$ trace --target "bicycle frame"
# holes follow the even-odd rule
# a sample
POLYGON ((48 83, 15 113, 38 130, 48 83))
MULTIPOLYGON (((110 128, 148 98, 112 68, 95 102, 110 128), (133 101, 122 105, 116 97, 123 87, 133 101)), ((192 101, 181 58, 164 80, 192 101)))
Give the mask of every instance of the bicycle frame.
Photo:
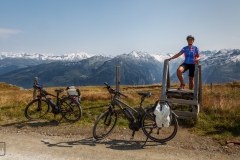
POLYGON ((36 85, 32 87, 36 88, 39 92, 39 96, 38 94, 37 97, 40 101, 40 99, 45 99, 48 104, 49 105, 51 106, 53 110, 56 110, 57 108, 58 111, 54 111, 54 113, 56 112, 57 115, 60 111, 60 106, 62 98, 59 98, 60 93, 64 90, 60 89, 61 90, 55 90, 55 91, 57 95, 55 95, 51 94, 44 90, 41 86, 36 85), (57 99, 56 100, 54 103, 53 99, 48 97, 48 96, 51 96, 57 99))
POLYGON ((133 130, 132 137, 133 139, 135 132, 136 131, 137 131, 141 128, 142 128, 141 120, 143 115, 146 113, 147 109, 144 108, 142 104, 145 98, 150 96, 152 94, 150 92, 146 93, 137 93, 142 96, 141 99, 139 106, 139 109, 137 110, 125 102, 119 99, 119 95, 117 94, 115 94, 111 101, 110 109, 114 108, 115 105, 118 106, 121 111, 124 115, 125 118, 128 119, 129 123, 129 129, 133 130), (131 113, 135 112, 134 113, 136 117, 135 118, 133 114, 131 113), (130 111, 128 110, 129 108, 130 110, 130 111), (124 104, 124 108, 123 106, 124 104), (112 105, 112 108, 111 107, 112 105), (144 112, 141 112, 142 111, 144 112))
MULTIPOLYGON (((114 97, 112 103, 111 104, 112 106, 117 105, 120 109, 122 113, 124 113, 124 109, 123 111, 124 107, 121 105, 123 105, 129 108, 130 109, 132 110, 130 111, 134 111, 135 115, 136 113, 138 117, 137 118, 141 117, 141 116, 140 112, 135 109, 131 106, 129 105, 125 102, 116 97, 114 97)), ((139 107, 139 109, 142 109, 145 113, 145 110, 142 105, 142 100, 139 107)), ((136 117, 135 120, 136 122, 136 117)))

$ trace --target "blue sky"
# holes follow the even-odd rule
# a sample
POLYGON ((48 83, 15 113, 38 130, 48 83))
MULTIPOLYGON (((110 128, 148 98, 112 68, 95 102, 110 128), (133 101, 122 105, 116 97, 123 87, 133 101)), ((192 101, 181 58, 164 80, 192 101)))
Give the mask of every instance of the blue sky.
POLYGON ((130 53, 132 50, 145 51, 151 54, 170 53, 178 53, 183 46, 187 45, 186 40, 186 36, 190 34, 195 36, 195 44, 201 50, 240 49, 240 1, 238 0, 174 0, 0 0, 0 52, 7 52, 48 53, 52 53, 57 55, 70 53, 83 52, 94 54, 117 55, 125 53, 130 53))

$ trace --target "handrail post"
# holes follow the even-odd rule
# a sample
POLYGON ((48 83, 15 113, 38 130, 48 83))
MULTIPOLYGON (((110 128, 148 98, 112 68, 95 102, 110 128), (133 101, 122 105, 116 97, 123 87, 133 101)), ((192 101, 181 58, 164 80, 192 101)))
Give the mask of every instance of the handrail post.
POLYGON ((194 100, 197 100, 198 102, 198 98, 199 84, 199 69, 198 65, 199 67, 199 62, 197 62, 195 66, 194 79, 194 100))
POLYGON ((162 87, 161 98, 161 102, 165 102, 166 100, 166 91, 167 87, 170 87, 170 83, 169 72, 169 61, 167 58, 164 62, 164 66, 162 80, 162 87))
MULTIPOLYGON (((36 89, 34 87, 33 92, 33 99, 36 99, 36 89)), ((34 86, 38 84, 38 77, 35 77, 34 80, 34 86)))
POLYGON ((169 68, 169 64, 168 62, 167 73, 167 89, 170 88, 170 75, 169 68))
MULTIPOLYGON (((200 64, 198 68, 199 70, 199 102, 201 108, 202 105, 202 77, 201 66, 200 64)), ((199 109, 200 111, 200 108, 199 109)))
MULTIPOLYGON (((120 66, 117 66, 116 69, 116 91, 119 92, 120 90, 120 66)), ((117 96, 118 100, 120 97, 121 96, 117 96)))

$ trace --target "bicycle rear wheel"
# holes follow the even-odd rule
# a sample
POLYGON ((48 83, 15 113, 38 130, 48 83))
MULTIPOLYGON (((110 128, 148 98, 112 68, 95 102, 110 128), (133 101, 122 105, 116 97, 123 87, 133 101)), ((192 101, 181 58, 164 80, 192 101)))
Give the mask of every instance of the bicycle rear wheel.
POLYGON ((176 116, 173 114, 171 114, 171 122, 169 127, 158 127, 155 121, 155 119, 154 110, 148 110, 143 116, 141 124, 142 124, 142 129, 145 135, 152 140, 158 142, 163 143, 168 141, 172 139, 176 135, 178 128, 178 122, 176 116))
POLYGON ((49 111, 49 105, 46 100, 40 99, 35 99, 31 101, 26 107, 24 113, 26 118, 30 120, 36 120, 41 118, 45 116, 49 111))
POLYGON ((118 113, 114 110, 110 111, 112 110, 107 110, 101 114, 96 121, 93 128, 93 137, 98 140, 99 140, 103 139, 109 135, 115 126, 118 119, 118 113))
POLYGON ((75 101, 71 98, 68 98, 64 99, 61 103, 61 105, 60 110, 63 117, 66 121, 71 122, 75 122, 79 120, 82 116, 82 109, 79 103, 75 101))

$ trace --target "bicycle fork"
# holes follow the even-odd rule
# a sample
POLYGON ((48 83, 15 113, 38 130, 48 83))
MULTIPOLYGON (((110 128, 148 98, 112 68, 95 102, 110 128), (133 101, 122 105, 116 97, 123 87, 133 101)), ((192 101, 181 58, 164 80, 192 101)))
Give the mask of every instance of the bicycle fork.
POLYGON ((38 104, 37 111, 41 111, 42 110, 41 105, 41 101, 42 100, 38 99, 38 104))
POLYGON ((108 109, 106 112, 107 112, 107 113, 104 120, 104 124, 107 126, 109 126, 111 123, 113 112, 112 111, 108 109))

